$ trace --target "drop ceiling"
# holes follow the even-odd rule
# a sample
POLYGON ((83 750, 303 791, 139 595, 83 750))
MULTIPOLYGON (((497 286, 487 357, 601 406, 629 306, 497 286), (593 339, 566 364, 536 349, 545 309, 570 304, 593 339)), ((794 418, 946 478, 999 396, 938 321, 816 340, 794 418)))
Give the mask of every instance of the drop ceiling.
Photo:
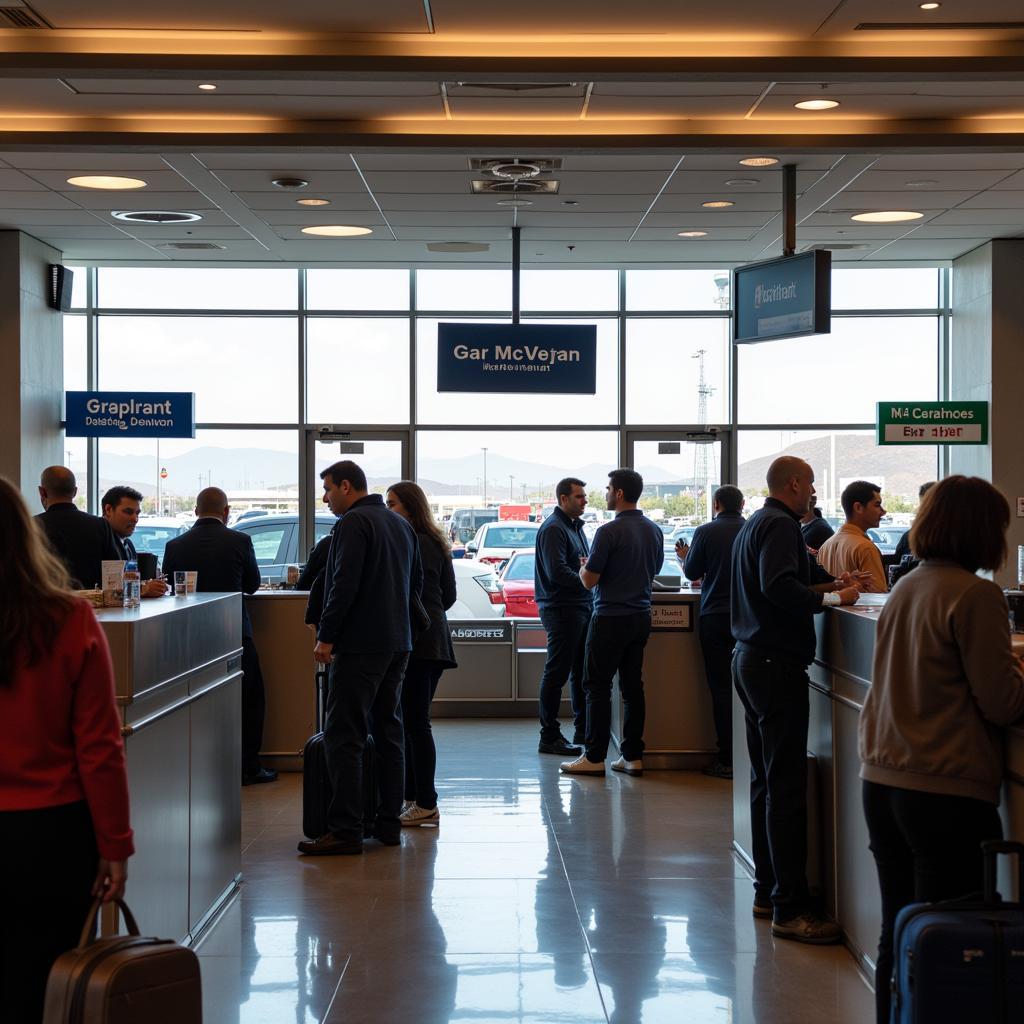
POLYGON ((459 0, 380 0, 372 5, 185 0, 162 6, 120 0, 36 0, 0 4, 37 28, 0 28, 0 229, 23 230, 57 247, 69 261, 278 263, 388 265, 505 263, 513 225, 522 228, 522 260, 532 265, 653 266, 690 262, 728 265, 776 254, 781 248, 781 170, 785 162, 797 166, 799 248, 826 245, 843 261, 950 260, 992 238, 1024 238, 1024 23, 1018 0, 946 0, 935 13, 893 0, 736 0, 727 8, 678 0, 518 2, 514 9, 459 0), (529 206, 498 205, 510 196, 472 194, 473 158, 558 159, 557 194, 529 195, 529 206), (88 173, 126 173, 147 181, 145 189, 116 193, 74 188, 66 179, 88 173), (127 210, 188 211, 202 218, 191 224, 145 226, 118 222, 112 213, 127 210), (858 225, 853 213, 904 208, 924 215, 910 224, 858 225), (323 223, 371 227, 373 234, 353 239, 311 238, 300 229, 323 223), (485 253, 427 253, 428 242, 484 242, 485 253), (797 99, 838 99, 835 110, 810 113, 793 108, 797 99), (775 168, 746 168, 738 160, 758 154, 778 158, 775 168), (288 176, 309 181, 299 193, 274 188, 273 179, 288 176), (303 196, 328 199, 326 207, 300 207, 303 196), (174 250, 179 243, 209 243, 209 249, 174 250), (680 231, 706 231, 706 237, 680 239, 680 231), (728 208, 706 209, 708 200, 728 200, 728 208))

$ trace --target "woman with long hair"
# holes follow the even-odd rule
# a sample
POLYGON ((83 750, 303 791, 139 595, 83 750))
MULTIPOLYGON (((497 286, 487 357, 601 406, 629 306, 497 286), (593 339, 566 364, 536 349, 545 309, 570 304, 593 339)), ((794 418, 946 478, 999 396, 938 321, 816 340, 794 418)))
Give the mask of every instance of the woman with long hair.
POLYGON ((100 897, 106 902, 124 896, 127 858, 133 853, 124 753, 108 644, 90 605, 72 593, 67 571, 48 546, 15 486, 0 476, 0 534, 4 551, 0 563, 0 872, 5 879, 4 910, 9 920, 23 926, 0 929, 0 1014, 6 1024, 39 1024, 47 977, 55 958, 76 945, 93 898, 100 897))
POLYGON ((386 497, 387 506, 410 522, 418 538, 423 569, 422 603, 430 619, 429 627, 415 636, 402 688, 401 700, 405 732, 406 800, 400 819, 404 826, 436 825, 440 819, 435 786, 436 752, 430 721, 430 706, 443 671, 456 665, 446 613, 456 601, 456 584, 448 541, 432 517, 426 495, 418 485, 409 481, 401 481, 389 487, 386 497))
POLYGON ((983 889, 982 841, 1002 838, 998 805, 1003 773, 1002 727, 1024 717, 1024 663, 1012 653, 1006 599, 997 584, 977 575, 978 570, 998 570, 1005 561, 1010 509, 1004 496, 984 479, 953 475, 934 485, 925 495, 910 534, 910 548, 921 565, 896 583, 878 619, 871 686, 860 718, 859 735, 864 810, 881 889, 882 925, 876 968, 877 1024, 889 1024, 894 924, 899 909, 912 902, 952 899, 983 889))

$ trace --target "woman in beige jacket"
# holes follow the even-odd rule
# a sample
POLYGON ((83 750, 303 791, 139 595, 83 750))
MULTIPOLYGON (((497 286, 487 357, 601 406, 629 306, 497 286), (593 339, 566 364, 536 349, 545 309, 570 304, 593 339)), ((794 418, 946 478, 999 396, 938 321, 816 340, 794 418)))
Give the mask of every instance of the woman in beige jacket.
POLYGON ((888 1024, 893 956, 893 925, 899 909, 910 903, 954 898, 982 889, 983 869, 980 843, 1003 835, 997 809, 1003 772, 1002 727, 1024 717, 1024 663, 1012 653, 1006 601, 998 585, 975 574, 981 569, 996 570, 1005 562, 1009 507, 1003 495, 983 479, 952 476, 933 486, 925 496, 910 535, 910 546, 922 565, 895 586, 878 620, 872 683, 860 720, 859 737, 864 810, 881 888, 882 926, 876 969, 877 1024, 888 1024))

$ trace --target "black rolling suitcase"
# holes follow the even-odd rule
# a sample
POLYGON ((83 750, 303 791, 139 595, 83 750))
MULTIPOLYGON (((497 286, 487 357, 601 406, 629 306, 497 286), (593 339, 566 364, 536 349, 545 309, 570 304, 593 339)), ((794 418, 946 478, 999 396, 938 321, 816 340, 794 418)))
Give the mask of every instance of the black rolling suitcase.
MULTIPOLYGON (((327 833, 327 817, 332 791, 326 760, 323 732, 324 713, 326 702, 328 671, 325 666, 318 666, 315 678, 316 691, 315 718, 317 732, 308 739, 303 749, 303 832, 309 839, 315 839, 327 833)), ((373 736, 368 734, 363 757, 363 803, 364 835, 371 836, 374 829, 379 801, 375 762, 373 736)))
POLYGON ((895 962, 891 1024, 1020 1024, 1024 1019, 1024 902, 1004 903, 996 890, 996 859, 999 853, 1017 853, 1020 896, 1024 900, 1024 843, 990 841, 982 844, 985 858, 985 890, 982 898, 913 904, 902 909, 896 918, 894 942, 895 962))

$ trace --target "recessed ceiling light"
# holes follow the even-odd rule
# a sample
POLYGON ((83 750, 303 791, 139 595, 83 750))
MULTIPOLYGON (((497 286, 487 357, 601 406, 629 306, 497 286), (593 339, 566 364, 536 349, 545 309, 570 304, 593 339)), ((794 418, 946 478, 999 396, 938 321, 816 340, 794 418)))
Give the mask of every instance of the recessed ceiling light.
POLYGON ((308 181, 304 179, 296 177, 281 177, 272 180, 272 184, 276 187, 287 190, 293 190, 305 188, 309 185, 308 181))
POLYGON ((925 179, 915 180, 905 182, 905 187, 926 187, 940 184, 937 180, 925 179))
POLYGON ((778 158, 766 157, 753 157, 741 159, 739 162, 741 165, 749 167, 768 167, 779 163, 778 158))
POLYGON ((839 101, 828 99, 812 99, 795 102, 794 107, 800 109, 814 111, 832 109, 840 105, 839 101))
POLYGON ((208 83, 203 83, 198 85, 198 89, 205 91, 213 91, 217 90, 218 86, 216 84, 208 83))
POLYGON ((706 237, 709 232, 697 230, 691 231, 682 231, 677 233, 678 237, 685 238, 693 238, 706 237))
POLYGON ((296 204, 307 206, 316 207, 330 205, 331 201, 326 199, 318 198, 305 198, 296 200, 296 204))
POLYGON ((720 200, 715 200, 713 201, 708 201, 701 203, 702 207, 714 209, 731 207, 735 205, 734 201, 720 200))
POLYGON ((934 10, 940 7, 942 3, 932 1, 932 2, 919 3, 919 9, 928 11, 934 10))
POLYGON ((141 179, 128 177, 104 175, 81 175, 66 179, 68 184, 78 187, 105 190, 127 190, 145 187, 148 183, 141 179))
POLYGON ((759 184, 759 179, 747 178, 735 178, 726 180, 725 184, 728 186, 747 186, 759 184))
POLYGON ((160 224, 171 224, 192 223, 202 219, 201 215, 193 212, 171 211, 111 211, 112 218, 131 223, 160 224))
POLYGON ((372 233, 372 229, 366 227, 346 225, 322 225, 301 228, 302 233, 310 235, 325 237, 353 237, 367 235, 372 233))
POLYGON ((570 206, 574 206, 579 205, 579 201, 569 200, 563 200, 562 205, 570 206))
POLYGON ((867 223, 897 223, 918 220, 924 217, 923 213, 911 211, 874 211, 851 215, 851 220, 867 223))
POLYGON ((496 205, 517 208, 524 207, 528 207, 533 205, 532 201, 524 199, 509 199, 497 201, 496 205))

